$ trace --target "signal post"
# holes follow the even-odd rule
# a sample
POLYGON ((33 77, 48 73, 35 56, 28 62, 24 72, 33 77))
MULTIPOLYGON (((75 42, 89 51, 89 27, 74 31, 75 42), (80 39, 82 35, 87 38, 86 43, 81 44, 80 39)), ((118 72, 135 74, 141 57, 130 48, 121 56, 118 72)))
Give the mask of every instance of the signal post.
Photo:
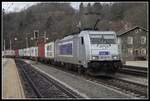
MULTIPOLYGON (((39 34, 39 30, 34 30, 34 33, 35 45, 36 46, 38 47, 38 42, 39 34)), ((38 57, 35 58, 36 64, 38 63, 38 57)))

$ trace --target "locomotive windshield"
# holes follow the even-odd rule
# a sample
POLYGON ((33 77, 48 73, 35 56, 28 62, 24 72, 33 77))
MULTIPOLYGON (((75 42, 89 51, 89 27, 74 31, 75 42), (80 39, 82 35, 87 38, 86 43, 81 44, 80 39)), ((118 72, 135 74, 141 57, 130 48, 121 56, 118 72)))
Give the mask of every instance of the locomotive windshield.
POLYGON ((115 35, 113 34, 104 34, 106 35, 102 34, 98 35, 100 34, 91 34, 90 37, 91 44, 115 44, 116 43, 115 39, 115 35))

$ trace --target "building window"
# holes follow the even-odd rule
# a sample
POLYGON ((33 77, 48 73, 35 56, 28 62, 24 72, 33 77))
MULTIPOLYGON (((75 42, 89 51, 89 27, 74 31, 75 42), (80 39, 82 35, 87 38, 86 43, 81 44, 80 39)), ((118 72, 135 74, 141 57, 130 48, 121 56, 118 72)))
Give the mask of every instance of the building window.
POLYGON ((147 49, 143 48, 141 50, 141 55, 146 55, 146 50, 147 49))
POLYGON ((140 50, 136 49, 134 49, 134 55, 137 56, 139 55, 140 50))
POLYGON ((139 29, 139 33, 140 32, 143 30, 139 29))
POLYGON ((47 47, 47 51, 50 51, 51 49, 51 45, 48 45, 47 47))
POLYGON ((128 48, 128 55, 133 55, 133 49, 132 48, 128 48))
POLYGON ((136 28, 135 33, 139 33, 139 30, 137 29, 136 28))
POLYGON ((127 42, 129 44, 133 44, 133 37, 128 37, 127 42))
POLYGON ((146 42, 146 37, 145 36, 141 36, 141 44, 145 44, 146 42))

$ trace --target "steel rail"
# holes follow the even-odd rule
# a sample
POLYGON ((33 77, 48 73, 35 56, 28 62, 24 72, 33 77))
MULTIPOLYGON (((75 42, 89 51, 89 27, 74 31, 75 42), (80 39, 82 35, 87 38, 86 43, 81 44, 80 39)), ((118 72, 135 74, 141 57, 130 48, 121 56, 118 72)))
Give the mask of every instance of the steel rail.
MULTIPOLYGON (((84 98, 70 89, 66 87, 62 84, 61 84, 55 80, 51 78, 45 74, 41 72, 40 71, 33 68, 34 70, 34 71, 38 72, 38 75, 40 75, 49 82, 53 84, 54 85, 56 85, 54 86, 63 92, 68 96, 72 98, 84 98)), ((28 76, 29 75, 26 75, 28 80, 29 80, 29 81, 31 85, 34 89, 34 90, 38 95, 39 98, 42 98, 42 96, 38 90, 38 88, 36 88, 36 87, 32 81, 28 76)), ((24 62, 24 64, 23 63, 22 68, 25 68, 23 67, 30 64, 26 63, 23 61, 21 62, 24 62)), ((25 75, 26 73, 26 71, 24 69, 22 69, 24 73, 25 75)), ((32 67, 31 64, 30 66, 32 67)))
POLYGON ((143 70, 138 70, 130 68, 123 68, 118 71, 121 73, 133 75, 144 77, 147 77, 148 73, 147 71, 143 70))
MULTIPOLYGON (((73 98, 84 98, 74 92, 70 89, 59 83, 55 80, 54 80, 46 75, 40 72, 39 74, 44 77, 44 78, 52 83, 59 89, 64 92, 66 93, 64 94, 66 94, 73 98)), ((37 69, 37 71, 38 71, 38 70, 37 69)))
MULTIPOLYGON (((118 81, 123 83, 124 82, 124 83, 128 83, 128 85, 134 85, 135 87, 137 87, 137 88, 133 88, 129 86, 122 86, 121 88, 126 89, 132 92, 134 92, 135 94, 139 94, 143 96, 147 96, 147 92, 145 92, 145 91, 148 87, 147 85, 141 84, 140 83, 132 82, 132 81, 125 80, 123 79, 111 76, 113 78, 113 80, 116 80, 116 83, 118 81), (138 90, 137 88, 139 88, 138 90), (144 89, 144 91, 142 89, 144 89), (141 89, 140 89, 141 88, 141 89)), ((118 85, 119 85, 119 84, 118 85)))
POLYGON ((38 98, 42 98, 43 97, 41 93, 40 92, 31 79, 28 75, 24 68, 25 65, 21 65, 19 62, 19 65, 21 69, 24 76, 31 86, 35 93, 38 98))
MULTIPOLYGON (((136 96, 136 94, 142 96, 147 97, 147 92, 145 92, 145 88, 146 89, 147 89, 147 85, 143 85, 138 83, 132 82, 125 80, 117 78, 115 78, 111 76, 109 76, 113 79, 109 80, 103 80, 100 78, 90 77, 92 76, 87 75, 86 76, 82 76, 85 78, 91 81, 95 81, 94 82, 102 84, 108 86, 112 88, 122 89, 128 92, 128 91, 135 94, 136 96), (128 83, 128 86, 124 85, 122 85, 123 83, 126 84, 124 83, 128 83), (133 88, 131 89, 130 85, 131 87, 131 85, 137 88, 133 88), (140 91, 141 87, 142 87, 143 90, 144 88, 144 91, 140 91), (140 89, 137 89, 138 85, 140 89), (118 82, 122 82, 122 84, 121 83, 119 84, 118 82)), ((56 66, 54 65, 54 67, 59 67, 61 66, 56 66)), ((73 73, 73 74, 78 75, 77 73, 73 73)), ((71 71, 67 71, 65 72, 69 72, 71 71)), ((53 65, 49 65, 51 66, 53 66, 53 65)), ((63 71, 65 71, 64 68, 63 71)), ((48 65, 50 64, 46 64, 48 65)))

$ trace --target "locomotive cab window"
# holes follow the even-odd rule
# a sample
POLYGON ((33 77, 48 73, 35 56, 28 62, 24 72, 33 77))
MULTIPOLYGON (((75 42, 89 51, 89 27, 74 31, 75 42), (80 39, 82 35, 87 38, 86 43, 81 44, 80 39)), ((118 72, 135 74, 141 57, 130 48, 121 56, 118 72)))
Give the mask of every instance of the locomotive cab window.
POLYGON ((115 44, 116 43, 115 36, 114 34, 108 34, 106 35, 102 34, 100 35, 96 34, 98 35, 94 34, 96 35, 93 34, 89 36, 91 37, 90 38, 91 44, 115 44))

